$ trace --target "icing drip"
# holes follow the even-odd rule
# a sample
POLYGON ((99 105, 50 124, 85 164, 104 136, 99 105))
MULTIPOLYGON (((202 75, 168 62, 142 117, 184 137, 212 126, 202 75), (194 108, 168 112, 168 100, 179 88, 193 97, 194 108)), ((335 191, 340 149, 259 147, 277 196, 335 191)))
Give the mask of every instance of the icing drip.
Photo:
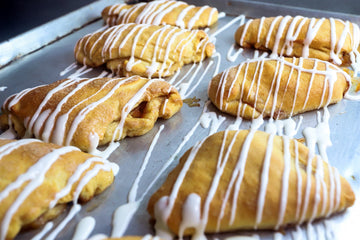
POLYGON ((74 235, 72 239, 73 240, 84 240, 88 239, 95 226, 96 222, 94 218, 90 216, 89 216, 82 219, 81 220, 77 225, 74 235))
POLYGON ((215 37, 228 28, 232 25, 239 21, 241 26, 244 23, 245 19, 245 15, 239 15, 239 16, 233 19, 225 25, 219 29, 214 33, 210 36, 211 41, 212 41, 216 38, 215 37))
POLYGON ((239 48, 232 56, 232 52, 235 50, 236 44, 232 44, 232 45, 229 49, 227 55, 227 60, 231 62, 234 62, 237 58, 243 51, 243 48, 239 48))
POLYGON ((46 234, 51 230, 54 224, 52 223, 54 222, 48 222, 38 234, 32 238, 30 239, 33 240, 39 240, 43 239, 46 234))
POLYGON ((75 62, 74 62, 71 64, 62 71, 61 71, 59 75, 62 76, 63 76, 77 67, 77 63, 75 62))
POLYGON ((4 91, 8 88, 6 86, 0 86, 0 92, 4 91))

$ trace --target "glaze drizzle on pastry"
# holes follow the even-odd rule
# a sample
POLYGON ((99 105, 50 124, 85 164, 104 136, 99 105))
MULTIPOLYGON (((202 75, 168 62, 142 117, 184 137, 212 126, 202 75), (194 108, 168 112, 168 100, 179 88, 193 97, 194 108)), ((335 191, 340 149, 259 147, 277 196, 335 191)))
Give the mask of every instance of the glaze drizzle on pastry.
POLYGON ((90 153, 108 155, 119 145, 114 142, 127 136, 136 136, 141 135, 150 130, 158 117, 169 118, 181 108, 182 102, 180 96, 172 86, 163 80, 157 79, 150 80, 135 76, 128 78, 95 78, 85 79, 81 78, 61 80, 52 84, 25 90, 8 98, 3 105, 4 117, 10 121, 9 126, 13 125, 19 136, 34 136, 47 142, 51 142, 61 145, 75 145, 90 153), (102 153, 97 150, 98 145, 102 145, 110 142, 108 150, 102 153), (30 107, 28 99, 33 99, 30 107), (115 109, 111 106, 116 103, 115 109))
POLYGON ((338 65, 352 63, 355 68, 358 68, 358 60, 360 56, 357 49, 360 42, 360 31, 358 25, 350 22, 332 18, 327 19, 323 18, 319 19, 313 18, 308 18, 300 16, 293 17, 287 16, 279 16, 270 18, 263 17, 259 19, 250 20, 238 29, 235 35, 235 40, 240 46, 247 47, 253 47, 264 50, 272 50, 271 57, 284 56, 289 56, 317 58, 322 60, 331 61, 338 65))
POLYGON ((107 25, 111 26, 120 24, 129 23, 161 25, 166 24, 188 29, 201 28, 207 27, 215 23, 218 18, 218 13, 217 9, 208 6, 198 7, 186 3, 181 1, 159 0, 146 3, 139 3, 134 5, 118 4, 106 7, 102 12, 102 16, 107 25))
POLYGON ((354 194, 345 179, 341 178, 337 170, 313 154, 304 154, 305 146, 290 138, 291 135, 275 136, 275 131, 268 134, 257 131, 263 119, 256 119, 249 131, 227 131, 218 133, 196 144, 186 155, 174 172, 169 175, 168 180, 170 185, 165 184, 151 197, 148 209, 157 222, 155 226, 158 235, 167 239, 175 232, 181 240, 184 235, 192 234, 192 239, 204 239, 204 232, 218 232, 238 229, 265 228, 271 228, 275 229, 290 223, 300 224, 306 221, 311 221, 315 218, 327 216, 329 212, 334 213, 342 210, 346 207, 351 206, 354 200, 354 194), (213 149, 216 145, 219 153, 210 158, 214 160, 215 164, 207 163, 212 172, 207 176, 197 178, 193 171, 199 171, 200 161, 205 161, 204 154, 209 148, 209 143, 213 149), (248 158, 257 154, 252 151, 259 151, 264 158, 258 164, 248 158), (198 181, 199 190, 184 188, 194 181, 198 181), (249 203, 243 202, 249 198, 258 198, 258 202, 253 206, 249 203), (282 161, 279 173, 275 176, 274 163, 278 169, 277 161, 282 161), (269 183, 272 187, 276 181, 280 188, 269 190, 269 183), (255 179, 247 173, 247 168, 256 173, 255 179), (335 188, 329 194, 327 190, 332 181, 335 188), (239 136, 243 136, 241 146, 237 145, 239 136), (297 188, 300 189, 301 196, 292 197, 291 194, 299 195, 297 188), (277 148, 283 148, 276 157, 277 148), (312 189, 311 198, 308 189, 308 185, 312 189), (315 182, 316 186, 308 184, 308 181, 315 182), (318 184, 318 182, 326 182, 326 185, 318 184), (220 141, 214 140, 217 134, 220 141), (263 140, 258 142, 260 135, 263 140), (220 205, 220 210, 214 210, 220 205), (258 149, 255 145, 263 146, 258 149))
POLYGON ((302 112, 316 109, 340 101, 347 92, 350 87, 351 79, 349 75, 336 66, 328 62, 315 59, 295 58, 283 58, 271 59, 263 58, 261 59, 249 60, 242 63, 238 66, 230 68, 213 78, 209 84, 208 95, 217 108, 232 115, 243 117, 247 119, 257 118, 259 116, 268 117, 276 119, 289 117, 302 112))
MULTIPOLYGON (((66 180, 66 184, 56 192, 54 198, 50 200, 48 206, 44 206, 46 200, 41 199, 41 203, 34 208, 41 208, 50 209, 54 208, 57 204, 66 202, 65 197, 73 199, 74 205, 72 209, 68 218, 70 220, 72 215, 71 212, 76 213, 82 208, 78 203, 79 198, 87 200, 80 196, 84 188, 100 171, 111 172, 116 175, 119 169, 117 165, 102 158, 92 156, 87 154, 81 153, 79 149, 71 146, 63 147, 43 143, 35 139, 25 139, 16 141, 10 140, 0 139, 0 162, 7 163, 11 162, 11 156, 13 153, 19 155, 19 151, 24 151, 22 156, 28 160, 21 160, 25 164, 26 161, 34 161, 22 174, 20 169, 13 172, 20 173, 15 180, 2 187, 0 194, 0 200, 4 205, 2 206, 7 208, 2 217, 1 224, 1 231, 0 239, 3 240, 8 238, 12 238, 8 231, 11 226, 12 228, 10 234, 16 234, 16 224, 19 224, 19 217, 23 221, 29 221, 28 217, 24 217, 24 213, 19 210, 28 198, 35 200, 38 193, 44 197, 51 196, 50 192, 45 194, 38 192, 44 181, 50 181, 47 173, 52 169, 53 170, 58 161, 64 161, 65 155, 67 159, 75 152, 79 152, 78 158, 85 158, 80 161, 76 159, 77 164, 74 171, 69 176, 66 180), (43 147, 48 150, 34 150, 39 147, 43 147), (14 193, 16 195, 13 201, 9 200, 14 197, 14 193), (35 156, 41 156, 38 160, 35 156), (16 220, 13 219, 16 214, 16 220), (29 151, 31 148, 33 152, 29 151), (44 151, 43 155, 41 151, 44 151)), ((61 187, 63 183, 58 183, 54 189, 61 187)), ((34 214, 38 214, 38 210, 34 210, 34 214)), ((98 190, 104 189, 102 185, 98 190)), ((51 233, 55 237, 57 233, 51 233)), ((65 178, 66 173, 62 172, 65 178)), ((47 238, 51 239, 51 235, 47 238)), ((36 220, 36 216, 33 220, 36 220)))
POLYGON ((75 47, 75 58, 80 63, 92 67, 103 65, 105 62, 107 67, 119 76, 132 75, 139 75, 145 77, 164 77, 172 75, 185 64, 195 62, 199 62, 212 55, 214 50, 214 46, 210 41, 206 33, 200 30, 186 30, 171 26, 158 26, 146 24, 136 24, 131 23, 115 26, 103 31, 99 31, 85 36, 78 41, 75 47))

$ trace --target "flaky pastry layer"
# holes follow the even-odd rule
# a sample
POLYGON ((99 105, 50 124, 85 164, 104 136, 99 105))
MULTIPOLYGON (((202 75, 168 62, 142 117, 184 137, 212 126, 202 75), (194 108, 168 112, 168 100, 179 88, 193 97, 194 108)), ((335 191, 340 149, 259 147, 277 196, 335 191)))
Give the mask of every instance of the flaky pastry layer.
POLYGON ((128 136, 140 136, 151 130, 158 118, 168 119, 182 108, 182 100, 177 90, 168 83, 159 79, 150 80, 136 76, 127 78, 103 78, 81 79, 64 79, 51 84, 25 90, 8 98, 2 107, 3 115, 0 116, 0 124, 1 128, 13 127, 19 137, 34 136, 47 142, 51 142, 61 145, 71 145, 76 146, 85 151, 94 152, 98 145, 102 145, 122 139, 128 136))
POLYGON ((87 154, 74 147, 61 147, 54 144, 46 143, 34 139, 14 140, 0 139, 0 223, 1 239, 13 239, 23 227, 37 227, 60 214, 64 208, 65 204, 74 201, 74 204, 90 200, 93 196, 98 194, 105 190, 113 181, 118 168, 115 164, 111 163, 104 159, 87 154))
POLYGON ((199 30, 185 30, 171 26, 159 26, 144 24, 131 24, 123 24, 87 35, 79 40, 75 47, 75 59, 80 63, 92 67, 96 67, 105 64, 108 69, 120 76, 139 75, 145 77, 164 77, 172 75, 184 65, 195 62, 199 62, 212 55, 215 46, 210 42, 206 32, 199 30))
POLYGON ((272 17, 250 20, 245 24, 239 27, 235 34, 235 40, 240 46, 248 48, 253 48, 272 51, 272 56, 288 56, 316 58, 321 60, 330 61, 338 65, 349 64, 355 61, 357 49, 360 42, 360 31, 358 25, 350 22, 331 18, 328 19, 324 18, 319 19, 313 18, 308 18, 300 16, 293 17, 287 16, 279 16, 277 17, 272 17))
POLYGON ((336 170, 318 156, 310 156, 308 147, 295 140, 254 130, 241 130, 239 131, 225 131, 214 134, 197 144, 182 156, 178 165, 168 176, 164 183, 151 197, 148 204, 148 210, 152 217, 156 219, 155 229, 158 236, 165 232, 171 232, 178 236, 191 235, 201 238, 204 233, 210 233, 230 231, 244 229, 276 229, 291 224, 300 224, 306 221, 328 216, 333 213, 341 211, 350 206, 354 203, 355 197, 350 185, 336 170))
POLYGON ((210 99, 217 108, 224 112, 247 119, 253 119, 260 116, 278 119, 286 118, 300 113, 320 108, 340 101, 349 88, 351 79, 349 75, 336 66, 328 62, 315 59, 297 58, 285 58, 271 59, 265 58, 246 61, 239 65, 228 69, 214 77, 209 84, 208 93, 210 99))
POLYGON ((181 1, 159 0, 146 3, 138 3, 133 5, 121 4, 116 4, 106 7, 102 12, 102 17, 108 26, 112 26, 120 24, 129 23, 160 25, 170 25, 188 29, 195 29, 209 27, 218 21, 218 13, 217 9, 208 6, 198 7, 186 3, 181 1))

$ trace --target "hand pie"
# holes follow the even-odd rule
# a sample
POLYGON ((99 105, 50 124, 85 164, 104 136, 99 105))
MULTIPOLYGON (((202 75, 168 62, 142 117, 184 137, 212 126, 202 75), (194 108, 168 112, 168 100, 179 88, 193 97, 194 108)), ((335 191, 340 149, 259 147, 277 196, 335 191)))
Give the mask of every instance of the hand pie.
POLYGON ((158 236, 162 237, 162 233, 172 232, 181 238, 185 235, 192 235, 199 239, 206 233, 223 232, 244 229, 275 229, 291 224, 300 224, 306 221, 328 216, 333 213, 340 212, 354 203, 355 197, 350 185, 336 170, 318 156, 310 157, 308 147, 286 136, 282 137, 255 130, 219 132, 205 139, 184 154, 179 164, 168 176, 165 182, 149 200, 148 211, 156 220, 155 228, 158 236))
POLYGON ((253 47, 257 49, 272 51, 272 56, 288 56, 316 58, 327 61, 331 61, 338 65, 348 64, 354 61, 357 50, 360 40, 360 32, 357 24, 346 21, 331 18, 327 19, 323 18, 319 19, 313 18, 308 18, 300 16, 293 17, 287 16, 285 17, 280 16, 250 20, 244 25, 240 26, 235 35, 235 40, 240 46, 248 48, 253 47))
POLYGON ((117 4, 106 7, 102 12, 102 16, 107 25, 111 26, 120 24, 129 23, 160 25, 170 25, 188 29, 196 29, 210 26, 218 21, 218 12, 216 8, 208 7, 210 6, 197 7, 193 5, 188 5, 187 3, 180 1, 159 0, 146 3, 140 3, 132 5, 122 4, 117 4))
POLYGON ((47 221, 61 213, 60 209, 72 200, 76 206, 78 201, 85 202, 103 191, 113 182, 114 178, 118 171, 118 166, 104 159, 87 154, 74 147, 61 147, 54 144, 45 143, 35 139, 12 140, 0 139, 0 217, 1 225, 0 230, 1 234, 0 239, 13 239, 23 227, 36 226, 47 221))
POLYGON ((177 90, 168 83, 159 79, 150 80, 136 76, 127 78, 103 78, 81 79, 64 79, 51 84, 25 90, 8 98, 2 108, 3 114, 0 118, 4 128, 10 123, 14 128, 19 137, 34 136, 47 142, 51 142, 61 145, 72 145, 89 152, 96 152, 96 147, 122 139, 128 136, 137 136, 145 134, 152 129, 157 118, 168 119, 182 107, 182 100, 177 90))
POLYGON ((199 62, 212 55, 215 46, 210 42, 206 33, 200 30, 183 30, 179 28, 170 26, 159 26, 143 24, 135 24, 131 23, 111 27, 106 30, 87 35, 78 41, 75 48, 75 56, 77 61, 82 64, 92 67, 102 66, 105 62, 108 69, 120 76, 131 75, 139 75, 145 77, 164 77, 172 75, 185 64, 195 62, 199 62))
POLYGON ((233 67, 214 77, 209 84, 208 93, 210 99, 217 108, 224 112, 247 119, 254 119, 261 115, 276 119, 286 118, 304 112, 320 108, 340 101, 349 88, 351 79, 349 75, 336 66, 328 62, 314 59, 296 58, 280 58, 276 59, 261 59, 245 61, 240 65, 233 67))

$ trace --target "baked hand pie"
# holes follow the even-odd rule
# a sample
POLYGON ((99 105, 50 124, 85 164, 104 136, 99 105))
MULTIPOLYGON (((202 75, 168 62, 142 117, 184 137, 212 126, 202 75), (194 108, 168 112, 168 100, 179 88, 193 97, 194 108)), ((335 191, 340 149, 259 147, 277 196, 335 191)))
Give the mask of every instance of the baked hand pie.
POLYGON ((218 21, 218 13, 217 9, 208 6, 198 7, 186 3, 181 1, 159 0, 146 3, 140 3, 132 5, 123 4, 117 4, 106 7, 102 12, 102 17, 106 23, 106 24, 110 26, 127 23, 149 24, 156 25, 170 25, 188 29, 195 29, 209 27, 218 21))
POLYGON ((316 109, 335 103, 341 100, 349 88, 351 80, 350 76, 335 65, 328 62, 315 59, 297 58, 287 58, 267 59, 262 59, 248 60, 237 66, 230 68, 214 77, 209 84, 208 93, 210 99, 215 106, 220 110, 229 114, 247 119, 253 119, 259 116, 268 117, 276 119, 288 118, 299 113, 316 109))
POLYGON ((87 35, 78 41, 75 48, 75 59, 80 63, 92 67, 100 66, 106 63, 106 67, 119 76, 138 75, 145 77, 164 77, 172 75, 184 65, 195 62, 199 62, 212 55, 215 46, 210 42, 207 34, 201 30, 185 30, 168 25, 164 26, 159 26, 144 24, 131 24, 123 24, 87 35))
POLYGON ((318 19, 314 18, 308 18, 300 16, 293 17, 287 16, 279 16, 277 17, 272 17, 250 20, 245 24, 239 27, 235 34, 235 41, 241 46, 247 48, 253 48, 272 51, 272 56, 288 56, 316 58, 327 61, 331 61, 338 65, 348 64, 355 61, 356 55, 360 40, 360 31, 358 25, 350 22, 332 18, 327 19, 325 18, 318 19))
POLYGON ((147 79, 136 76, 127 78, 113 78, 65 79, 49 84, 25 90, 8 98, 2 106, 3 115, 0 116, 0 123, 2 128, 13 127, 19 137, 29 137, 34 136, 46 142, 51 142, 60 145, 72 145, 78 147, 84 151, 95 153, 98 145, 102 145, 122 139, 128 136, 132 137, 142 135, 150 131, 158 118, 168 119, 182 108, 182 100, 177 90, 168 83, 160 79, 147 79))
POLYGON ((176 167, 168 176, 163 185, 151 196, 148 206, 148 211, 156 221, 155 228, 157 235, 161 237, 165 234, 175 234, 181 238, 186 235, 191 235, 199 239, 206 233, 211 233, 247 229, 276 229, 292 224, 298 224, 327 216, 342 211, 353 204, 356 198, 349 183, 332 167, 318 156, 309 154, 309 149, 301 143, 286 136, 281 137, 252 129, 248 130, 219 132, 203 140, 185 153, 176 167))
POLYGON ((72 146, 64 147, 49 143, 45 143, 35 139, 10 140, 6 139, 0 139, 0 219, 1 223, 0 232, 0 239, 13 239, 23 227, 25 228, 37 226, 59 215, 68 202, 72 202, 78 206, 78 201, 85 202, 103 191, 113 182, 114 178, 118 171, 118 166, 104 159, 82 152, 78 149, 72 146))

